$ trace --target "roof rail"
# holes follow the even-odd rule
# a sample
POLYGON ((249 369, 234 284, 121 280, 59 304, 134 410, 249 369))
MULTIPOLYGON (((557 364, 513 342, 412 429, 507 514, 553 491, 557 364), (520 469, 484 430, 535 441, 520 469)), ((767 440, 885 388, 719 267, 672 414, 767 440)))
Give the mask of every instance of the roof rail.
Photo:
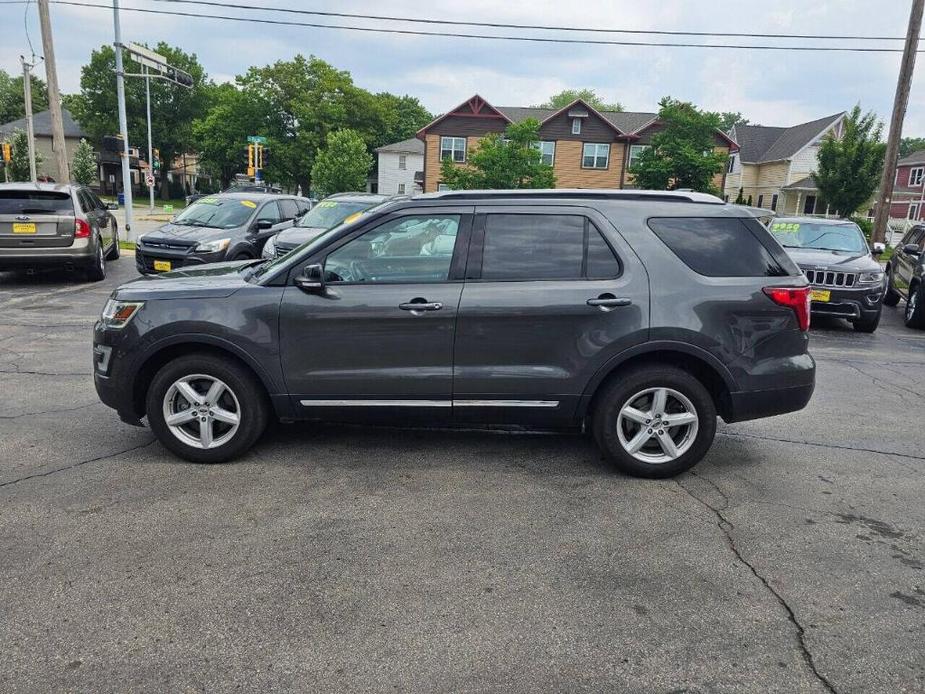
POLYGON ((672 202, 687 202, 720 205, 725 204, 723 200, 713 195, 692 191, 663 191, 608 189, 515 189, 511 190, 483 190, 445 191, 420 195, 416 199, 464 200, 483 199, 487 197, 514 199, 558 198, 579 199, 603 199, 633 201, 672 202))

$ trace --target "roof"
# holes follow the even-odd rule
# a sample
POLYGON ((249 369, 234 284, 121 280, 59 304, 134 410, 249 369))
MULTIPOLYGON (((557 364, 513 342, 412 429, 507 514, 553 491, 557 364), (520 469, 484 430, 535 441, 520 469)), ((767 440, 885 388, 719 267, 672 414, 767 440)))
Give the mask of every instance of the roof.
POLYGON ((634 200, 649 199, 657 201, 666 201, 689 202, 724 205, 723 200, 711 194, 691 191, 663 191, 624 189, 530 189, 500 190, 485 190, 446 191, 423 194, 414 199, 467 199, 493 197, 510 198, 578 198, 591 199, 596 198, 634 200))
POLYGON ((761 163, 787 160, 811 143, 821 134, 844 116, 844 111, 826 117, 789 127, 779 127, 737 124, 734 128, 734 139, 738 142, 741 161, 748 163, 761 163))
POLYGON ((348 201, 357 201, 364 202, 368 201, 375 202, 382 202, 388 200, 390 196, 376 193, 356 192, 343 192, 341 193, 336 193, 328 196, 324 199, 334 199, 348 201))
MULTIPOLYGON (((633 133, 657 118, 657 114, 650 112, 606 111, 597 111, 602 117, 619 130, 625 133, 633 133)), ((519 122, 528 118, 533 118, 541 122, 562 110, 560 109, 528 107, 515 107, 497 106, 497 110, 504 114, 513 122, 519 122)))
MULTIPOLYGON (((64 134, 65 138, 78 138, 87 137, 81 126, 67 109, 62 109, 62 117, 64 134)), ((33 115, 33 129, 36 136, 52 137, 51 112, 47 110, 33 115)), ((11 134, 14 130, 27 130, 26 119, 23 118, 0 125, 0 135, 11 134)))
POLYGON ((916 164, 925 164, 925 150, 918 150, 898 160, 897 166, 916 164))
POLYGON ((390 152, 401 153, 424 154, 425 150, 425 145, 419 138, 411 138, 386 145, 375 149, 376 152, 390 152))
POLYGON ((808 176, 803 178, 782 187, 785 190, 819 190, 813 175, 808 176))
POLYGON ((11 190, 24 190, 48 192, 48 191, 59 192, 69 192, 74 188, 79 186, 79 184, 50 182, 16 182, 4 183, 0 182, 0 191, 11 190))

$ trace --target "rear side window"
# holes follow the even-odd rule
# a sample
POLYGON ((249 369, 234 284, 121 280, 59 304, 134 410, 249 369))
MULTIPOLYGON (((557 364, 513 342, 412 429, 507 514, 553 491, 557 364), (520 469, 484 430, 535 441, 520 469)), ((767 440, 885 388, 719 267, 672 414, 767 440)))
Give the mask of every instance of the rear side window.
POLYGON ((786 276, 799 274, 799 270, 755 219, 748 218, 653 218, 647 224, 661 241, 694 272, 708 277, 745 277, 786 276))
POLYGON ((39 191, 1 190, 0 195, 0 214, 21 215, 48 214, 74 216, 74 211, 72 199, 69 193, 50 191, 39 191))
POLYGON ((620 265, 610 248, 597 229, 582 215, 490 214, 486 216, 482 258, 481 278, 485 280, 533 280, 611 278, 620 275, 620 265))

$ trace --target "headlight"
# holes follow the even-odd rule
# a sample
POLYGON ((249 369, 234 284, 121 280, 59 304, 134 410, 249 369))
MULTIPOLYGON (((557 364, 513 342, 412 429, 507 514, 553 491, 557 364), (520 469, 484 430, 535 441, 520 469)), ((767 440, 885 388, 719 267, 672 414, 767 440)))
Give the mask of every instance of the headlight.
POLYGON ((101 316, 101 320, 104 326, 108 328, 119 329, 124 328, 134 316, 143 306, 145 302, 135 302, 121 301, 114 299, 109 299, 103 309, 101 316))
POLYGON ((196 252, 215 252, 224 251, 228 246, 230 242, 230 238, 221 239, 210 241, 200 242, 195 249, 196 252))
POLYGON ((266 242, 262 250, 261 257, 264 259, 271 259, 275 258, 276 250, 275 241, 275 237, 270 237, 266 242))
POLYGON ((860 273, 858 277, 858 284, 875 284, 882 283, 884 273, 880 271, 870 272, 860 273))

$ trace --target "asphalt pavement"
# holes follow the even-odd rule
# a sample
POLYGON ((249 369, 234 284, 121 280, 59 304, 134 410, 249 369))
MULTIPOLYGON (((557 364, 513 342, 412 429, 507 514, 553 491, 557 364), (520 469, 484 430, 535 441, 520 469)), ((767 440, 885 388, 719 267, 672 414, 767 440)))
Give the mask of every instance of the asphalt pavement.
POLYGON ((720 428, 714 447, 698 468, 672 481, 635 480, 613 472, 587 437, 307 425, 277 426, 241 462, 217 466, 192 465, 174 458, 145 430, 125 425, 96 398, 91 379, 91 327, 111 288, 136 274, 131 257, 122 258, 99 285, 58 273, 0 274, 0 692, 91 691, 298 691, 876 692, 925 692, 925 436, 923 432, 925 333, 903 328, 899 309, 887 309, 879 331, 861 336, 839 321, 816 322, 811 349, 819 364, 817 394, 804 412, 720 428))

